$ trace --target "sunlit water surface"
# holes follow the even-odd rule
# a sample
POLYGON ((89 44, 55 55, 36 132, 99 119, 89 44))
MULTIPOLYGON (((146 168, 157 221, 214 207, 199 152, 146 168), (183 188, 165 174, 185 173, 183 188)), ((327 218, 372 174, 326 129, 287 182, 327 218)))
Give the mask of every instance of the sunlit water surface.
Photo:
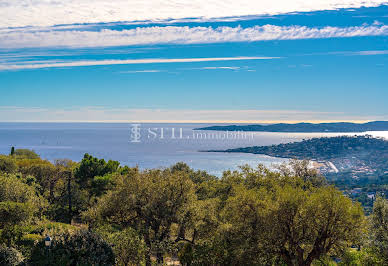
POLYGON ((33 149, 45 159, 52 160, 60 158, 66 158, 78 161, 82 159, 84 153, 88 153, 101 158, 117 160, 124 165, 133 166, 137 165, 141 168, 149 168, 166 167, 181 161, 185 162, 195 169, 206 170, 213 174, 219 175, 225 170, 229 169, 234 170, 240 165, 247 164, 254 166, 260 163, 270 166, 281 163, 286 160, 262 155, 235 153, 202 152, 200 151, 263 145, 268 145, 298 141, 309 138, 326 136, 347 135, 356 135, 369 134, 376 137, 384 137, 388 139, 388 131, 380 132, 352 133, 277 133, 260 132, 241 134, 239 136, 218 131, 193 131, 193 128, 207 126, 207 124, 139 124, 140 132, 136 131, 132 124, 117 123, 113 124, 105 123, 0 123, 0 153, 7 154, 11 147, 33 149))

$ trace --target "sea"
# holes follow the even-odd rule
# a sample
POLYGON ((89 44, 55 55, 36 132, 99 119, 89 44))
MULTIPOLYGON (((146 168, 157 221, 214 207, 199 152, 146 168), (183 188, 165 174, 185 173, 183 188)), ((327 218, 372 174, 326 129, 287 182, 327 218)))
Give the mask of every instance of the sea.
POLYGON ((210 150, 221 150, 233 148, 253 146, 270 145, 299 141, 310 138, 319 137, 328 137, 342 135, 363 135, 367 134, 377 137, 384 137, 388 139, 388 131, 380 131, 360 133, 285 133, 251 132, 200 131, 192 129, 213 125, 214 124, 130 123, 0 123, 0 154, 9 154, 11 147, 27 149, 32 149, 44 159, 52 161, 56 159, 70 159, 76 161, 80 161, 86 152, 96 157, 120 161, 121 165, 136 166, 142 169, 149 168, 159 168, 168 167, 178 162, 185 162, 194 169, 205 170, 214 175, 221 176, 224 170, 236 170, 239 166, 247 164, 254 167, 262 163, 270 168, 287 161, 287 158, 276 158, 264 155, 240 153, 204 152, 210 150))

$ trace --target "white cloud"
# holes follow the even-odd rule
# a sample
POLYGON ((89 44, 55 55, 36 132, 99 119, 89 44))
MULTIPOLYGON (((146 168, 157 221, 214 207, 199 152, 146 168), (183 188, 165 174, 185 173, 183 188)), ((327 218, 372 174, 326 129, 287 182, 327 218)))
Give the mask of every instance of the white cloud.
POLYGON ((237 42, 279 40, 313 39, 318 38, 334 38, 364 36, 371 36, 388 35, 388 25, 369 25, 346 27, 337 27, 327 26, 325 27, 287 26, 265 25, 246 28, 240 27, 186 27, 169 26, 163 27, 139 27, 134 29, 124 30, 117 30, 103 29, 100 31, 83 31, 79 30, 69 31, 39 31, 31 30, 17 31, 9 30, 0 32, 0 48, 52 47, 98 47, 157 44, 166 44, 170 43, 179 44, 213 43, 228 42, 237 42))
POLYGON ((200 69, 207 70, 216 70, 220 69, 229 70, 238 70, 241 68, 239 67, 222 66, 218 67, 204 67, 200 69))
POLYGON ((374 50, 369 51, 362 51, 354 52, 350 52, 350 55, 383 55, 388 54, 388 50, 374 50))
POLYGON ((120 65, 139 64, 170 63, 181 63, 204 62, 229 61, 250 60, 262 60, 279 59, 279 57, 217 57, 215 58, 187 58, 165 59, 160 59, 156 58, 152 59, 139 59, 117 60, 97 60, 81 61, 61 62, 49 61, 51 62, 43 61, 38 61, 22 63, 11 64, 7 63, 0 64, 0 70, 11 70, 30 69, 53 68, 77 67, 86 66, 120 65))
POLYGON ((36 108, 0 106, 0 112, 1 122, 5 122, 9 121, 16 122, 29 122, 33 121, 40 122, 135 122, 222 122, 230 123, 237 122, 253 123, 266 122, 291 122, 310 121, 314 122, 327 121, 359 121, 384 119, 384 117, 372 116, 353 116, 342 113, 293 110, 203 110, 181 109, 142 109, 120 108, 91 107, 69 108, 64 109, 52 108, 36 108))
POLYGON ((241 0, 237 1, 233 0, 177 0, 173 1, 159 0, 57 0, 2 0, 0 3, 0 27, 46 26, 62 24, 87 23, 112 22, 119 21, 133 21, 179 19, 184 18, 213 18, 255 15, 271 15, 292 12, 304 12, 322 10, 331 10, 341 8, 358 8, 362 6, 376 6, 387 3, 387 0, 266 0, 241 0))
MULTIPOLYGON (((242 67, 234 66, 206 66, 204 67, 187 68, 183 68, 179 70, 240 70, 241 68, 242 67)), ((246 68, 248 67, 243 67, 246 68)))
POLYGON ((122 71, 119 73, 155 73, 164 72, 161 70, 138 70, 134 71, 122 71))

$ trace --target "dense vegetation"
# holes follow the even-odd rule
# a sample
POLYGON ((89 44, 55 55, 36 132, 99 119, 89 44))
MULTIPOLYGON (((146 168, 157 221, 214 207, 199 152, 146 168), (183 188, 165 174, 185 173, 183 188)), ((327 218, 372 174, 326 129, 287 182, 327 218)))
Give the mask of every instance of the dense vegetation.
POLYGON ((352 198, 362 203, 368 213, 372 211, 373 204, 376 194, 380 194, 388 196, 388 141, 378 138, 374 138, 368 136, 345 136, 316 138, 304 140, 300 142, 296 142, 269 146, 258 146, 225 150, 224 152, 242 152, 258 154, 263 154, 275 157, 292 158, 302 160, 329 161, 334 164, 339 172, 333 171, 330 169, 323 169, 326 178, 340 189, 346 193, 352 198), (360 191, 354 191, 354 189, 360 189, 360 191))
POLYGON ((256 146, 243 148, 229 149, 224 152, 240 152, 270 155, 268 156, 301 159, 307 159, 328 160, 336 158, 355 156, 358 158, 370 158, 370 161, 375 161, 376 159, 380 162, 385 163, 388 158, 388 140, 377 138, 373 138, 367 135, 368 136, 347 136, 327 137, 307 139, 300 142, 294 142, 290 143, 266 146, 256 146))
POLYGON ((10 155, 0 157, 0 265, 148 265, 178 262, 183 265, 335 265, 334 258, 340 259, 339 265, 386 265, 388 261, 388 201, 378 197, 371 217, 365 217, 361 206, 344 195, 314 170, 308 168, 306 161, 293 161, 272 171, 260 165, 254 169, 243 165, 239 171, 225 171, 220 179, 201 171, 195 171, 182 162, 165 169, 151 169, 142 171, 138 168, 122 167, 118 162, 99 159, 86 154, 80 163, 60 159, 52 163, 41 159, 32 151, 13 149, 10 155), (44 240, 47 235, 52 238, 51 247, 46 247, 44 240))
POLYGON ((366 174, 374 173, 374 176, 384 176, 388 171, 388 140, 378 138, 374 138, 368 136, 346 136, 315 138, 304 140, 300 142, 295 142, 283 144, 267 146, 256 146, 243 148, 229 149, 222 152, 241 152, 259 154, 263 154, 275 157, 291 158, 303 160, 331 160, 341 172, 344 172, 365 167, 371 170, 366 174))
POLYGON ((272 132, 355 132, 378 131, 384 131, 388 130, 388 121, 376 121, 362 124, 354 123, 343 122, 337 123, 318 123, 320 124, 304 123, 288 124, 284 123, 265 125, 253 124, 255 125, 238 125, 218 126, 214 126, 199 128, 194 129, 196 130, 207 130, 230 131, 249 131, 272 132))

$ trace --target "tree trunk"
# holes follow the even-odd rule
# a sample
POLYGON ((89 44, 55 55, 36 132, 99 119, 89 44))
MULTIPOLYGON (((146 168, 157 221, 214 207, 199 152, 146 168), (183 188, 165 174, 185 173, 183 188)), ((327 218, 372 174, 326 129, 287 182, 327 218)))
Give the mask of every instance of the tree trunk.
POLYGON ((145 256, 146 258, 146 266, 151 266, 151 244, 149 236, 149 230, 147 227, 146 232, 144 236, 145 243, 147 247, 148 250, 147 251, 145 256))
POLYGON ((68 175, 68 182, 67 186, 68 192, 68 200, 69 216, 69 224, 73 223, 72 222, 73 215, 72 214, 72 203, 71 186, 71 172, 69 172, 68 175))
POLYGON ((163 253, 161 252, 157 252, 157 264, 159 265, 163 265, 163 253))

